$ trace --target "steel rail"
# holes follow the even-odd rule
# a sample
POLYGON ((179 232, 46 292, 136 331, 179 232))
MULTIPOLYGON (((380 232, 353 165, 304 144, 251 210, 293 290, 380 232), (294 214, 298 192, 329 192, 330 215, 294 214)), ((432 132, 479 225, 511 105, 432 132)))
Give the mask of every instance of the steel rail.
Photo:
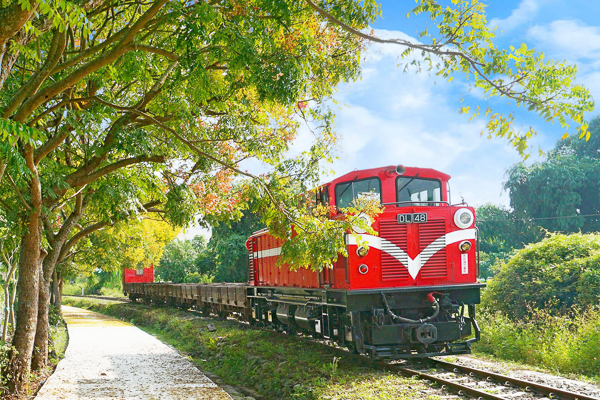
POLYGON ((393 370, 397 370, 406 375, 411 376, 416 376, 420 378, 439 383, 444 387, 450 388, 460 395, 468 395, 477 399, 490 400, 506 400, 506 398, 468 386, 459 384, 455 382, 432 375, 410 369, 405 367, 395 366, 392 364, 386 364, 386 367, 393 370))
POLYGON ((577 393, 541 384, 487 371, 434 359, 429 359, 428 361, 449 371, 456 372, 456 370, 477 376, 487 380, 491 380, 504 384, 509 383, 522 388, 531 390, 552 397, 557 397, 566 400, 600 400, 599 398, 577 393))
POLYGON ((347 357, 362 362, 367 363, 392 372, 397 372, 408 377, 416 376, 423 379, 440 384, 442 388, 454 392, 459 395, 466 395, 483 400, 506 400, 506 398, 471 387, 432 375, 410 369, 403 366, 382 361, 373 361, 364 356, 358 354, 354 354, 344 349, 335 347, 307 338, 297 337, 298 340, 320 345, 327 348, 328 350, 338 354, 342 357, 347 357))

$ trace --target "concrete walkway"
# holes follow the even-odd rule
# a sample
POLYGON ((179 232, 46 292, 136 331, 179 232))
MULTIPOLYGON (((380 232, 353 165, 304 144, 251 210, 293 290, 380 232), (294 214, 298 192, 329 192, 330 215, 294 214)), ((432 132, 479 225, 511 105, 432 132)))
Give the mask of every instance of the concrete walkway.
POLYGON ((68 325, 69 343, 64 359, 60 361, 54 374, 49 378, 37 395, 36 400, 66 399, 231 399, 231 397, 175 351, 152 336, 129 324, 89 311, 73 307, 63 306, 63 314, 68 325))

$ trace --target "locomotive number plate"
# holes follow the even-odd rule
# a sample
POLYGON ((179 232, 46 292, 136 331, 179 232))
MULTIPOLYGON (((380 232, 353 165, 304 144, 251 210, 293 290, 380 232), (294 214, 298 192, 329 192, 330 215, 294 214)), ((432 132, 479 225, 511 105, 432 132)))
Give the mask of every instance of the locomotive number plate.
POLYGON ((397 220, 399 224, 415 223, 423 223, 427 222, 427 213, 414 213, 412 214, 398 214, 397 216, 397 220))

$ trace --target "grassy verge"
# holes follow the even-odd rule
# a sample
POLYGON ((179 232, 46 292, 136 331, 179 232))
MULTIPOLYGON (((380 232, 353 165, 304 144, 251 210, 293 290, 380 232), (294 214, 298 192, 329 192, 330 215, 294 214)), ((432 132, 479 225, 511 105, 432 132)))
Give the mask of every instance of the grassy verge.
POLYGON ((89 309, 128 321, 155 335, 161 340, 172 345, 184 353, 203 370, 219 376, 224 382, 237 388, 248 389, 258 397, 266 399, 436 399, 425 382, 406 378, 384 371, 373 370, 368 364, 351 359, 337 356, 324 346, 305 342, 296 337, 251 328, 233 321, 226 321, 204 318, 192 313, 172 309, 101 301, 97 300, 68 298, 64 300, 66 304, 89 309), (209 323, 214 325, 217 331, 211 332, 206 328, 209 323))
MULTIPOLYGON (((7 400, 25 399, 34 398, 36 393, 50 375, 51 375, 59 361, 63 358, 68 344, 68 333, 63 319, 55 308, 51 308, 50 317, 50 333, 49 356, 47 368, 41 371, 33 372, 30 378, 29 393, 19 397, 10 395, 2 394, 3 390, 6 386, 6 377, 0 375, 0 399, 7 400)), ((0 342, 0 368, 5 365, 10 347, 7 343, 0 342)))
POLYGON ((519 362, 539 367, 554 372, 573 375, 578 377, 583 376, 600 383, 600 310, 592 310, 572 318, 551 316, 543 311, 536 311, 532 317, 517 321, 507 318, 504 313, 481 313, 479 319, 482 330, 482 340, 473 347, 476 353, 493 356, 494 358, 519 362))

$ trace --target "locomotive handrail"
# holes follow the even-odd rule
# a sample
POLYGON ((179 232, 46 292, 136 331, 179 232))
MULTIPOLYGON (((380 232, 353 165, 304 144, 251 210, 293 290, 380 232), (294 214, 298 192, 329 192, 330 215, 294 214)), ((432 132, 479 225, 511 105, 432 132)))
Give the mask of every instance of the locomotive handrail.
POLYGON ((398 202, 382 203, 382 205, 389 205, 408 204, 416 204, 414 203, 422 204, 420 203, 429 204, 445 204, 449 206, 450 205, 448 201, 400 201, 398 202))

